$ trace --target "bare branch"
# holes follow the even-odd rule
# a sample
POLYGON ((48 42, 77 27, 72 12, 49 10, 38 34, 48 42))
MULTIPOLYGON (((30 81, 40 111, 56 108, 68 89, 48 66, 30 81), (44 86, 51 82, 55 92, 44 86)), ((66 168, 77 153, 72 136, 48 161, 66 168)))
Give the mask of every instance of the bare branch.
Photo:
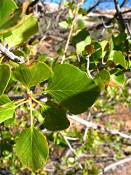
POLYGON ((61 61, 61 64, 63 64, 66 56, 67 51, 69 44, 73 31, 74 25, 76 21, 76 19, 79 9, 80 5, 82 5, 84 1, 85 0, 80 0, 82 1, 78 3, 75 10, 72 23, 69 34, 67 40, 64 51, 64 54, 61 61))
MULTIPOLYGON (((10 100, 14 100, 14 101, 26 98, 26 96, 9 96, 10 100)), ((43 100, 47 97, 44 95, 39 95, 34 98, 37 100, 43 100)))
POLYGON ((123 1, 120 6, 120 8, 121 8, 126 4, 128 0, 123 0, 123 1))
POLYGON ((25 62, 23 57, 21 57, 14 55, 15 54, 10 51, 0 43, 0 51, 8 57, 11 61, 21 64, 25 62))
POLYGON ((131 136, 120 132, 116 130, 113 130, 106 128, 103 127, 94 123, 86 121, 87 120, 82 119, 79 117, 75 115, 67 115, 68 118, 74 120, 79 123, 89 128, 92 128, 98 130, 103 133, 103 132, 108 133, 112 135, 117 135, 123 138, 127 139, 131 139, 131 136))
POLYGON ((100 0, 96 1, 87 11, 87 13, 89 13, 94 9, 100 4, 100 0))
POLYGON ((90 73, 90 69, 89 71, 90 62, 89 57, 88 55, 86 59, 87 61, 87 65, 86 70, 89 77, 89 78, 93 78, 91 74, 90 73))
POLYGON ((125 25, 123 17, 121 11, 118 1, 119 0, 114 0, 115 7, 117 16, 118 17, 118 21, 121 27, 121 29, 120 27, 121 31, 123 31, 124 33, 125 29, 125 25))
MULTIPOLYGON (((116 12, 113 17, 109 19, 106 17, 107 19, 106 23, 105 21, 104 24, 106 26, 110 25, 113 20, 118 16, 117 12, 116 12)), ((98 29, 103 28, 103 21, 102 23, 97 25, 98 26, 94 26, 94 28, 98 29)), ((128 10, 122 11, 121 10, 121 14, 123 14, 130 13, 131 11, 131 9, 128 10)), ((92 27, 88 29, 88 30, 92 30, 92 27)), ((99 16, 102 17, 103 17, 104 16, 99 16)), ((124 18, 123 20, 125 20, 124 18)), ((104 18, 102 18, 102 19, 103 19, 104 18)), ((126 25, 126 24, 125 23, 125 25, 126 25)))
POLYGON ((124 164, 130 161, 131 161, 131 156, 129 157, 127 157, 123 159, 118 161, 118 162, 113 163, 104 168, 103 172, 102 172, 98 175, 105 175, 103 174, 111 170, 116 169, 116 167, 124 164))
MULTIPOLYGON (((60 132, 61 135, 64 139, 70 149, 72 153, 76 156, 77 160, 79 160, 79 159, 77 155, 75 150, 73 148, 68 140, 68 137, 65 136, 61 133, 60 132)), ((79 162, 79 161, 78 162, 79 166, 82 170, 83 168, 82 166, 79 162)))

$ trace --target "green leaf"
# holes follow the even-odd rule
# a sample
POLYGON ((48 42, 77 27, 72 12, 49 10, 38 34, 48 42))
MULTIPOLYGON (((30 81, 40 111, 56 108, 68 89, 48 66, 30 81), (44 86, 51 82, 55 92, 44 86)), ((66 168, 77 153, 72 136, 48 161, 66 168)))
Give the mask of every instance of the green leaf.
POLYGON ((78 29, 84 29, 87 25, 86 17, 83 15, 79 14, 77 17, 77 19, 76 23, 78 27, 78 29))
POLYGON ((39 169, 43 167, 47 159, 48 155, 48 145, 46 139, 41 131, 35 128, 31 129, 32 128, 27 128, 20 134, 18 140, 16 142, 16 153, 18 157, 24 166, 34 171, 38 170, 39 169))
POLYGON ((106 70, 101 70, 96 76, 95 78, 95 82, 102 88, 103 88, 109 83, 110 79, 110 73, 106 70))
POLYGON ((112 83, 113 81, 116 85, 120 86, 124 85, 125 81, 125 76, 122 70, 117 68, 117 69, 112 70, 110 73, 111 77, 110 76, 112 83))
POLYGON ((45 117, 46 115, 44 122, 44 127, 49 130, 54 131, 63 130, 69 127, 70 123, 66 116, 66 110, 58 106, 51 106, 45 111, 47 112, 44 112, 45 117))
POLYGON ((127 69, 127 63, 124 56, 123 55, 121 51, 112 50, 108 59, 108 60, 112 60, 117 66, 119 64, 126 69, 127 69))
POLYGON ((124 51, 126 47, 126 46, 125 42, 127 38, 127 34, 125 33, 118 33, 120 34, 115 35, 117 34, 112 35, 112 46, 114 50, 118 50, 119 52, 119 50, 124 51))
POLYGON ((15 106, 13 102, 11 102, 9 98, 5 95, 0 95, 0 123, 1 123, 13 117, 13 115, 15 111, 15 106))
POLYGON ((3 38, 6 39, 7 43, 8 43, 9 47, 13 47, 25 42, 26 41, 34 34, 38 31, 38 29, 37 18, 31 15, 27 15, 29 16, 24 16, 23 18, 15 27, 11 28, 10 32, 8 32, 4 34, 3 33, 3 38))
POLYGON ((9 17, 10 19, 10 16, 12 13, 13 12, 16 10, 17 6, 14 0, 0 0, 0 26, 2 26, 4 22, 5 23, 8 19, 9 17))
POLYGON ((49 85, 47 89, 47 93, 49 93, 54 99, 58 104, 62 105, 68 109, 71 112, 75 114, 83 112, 89 107, 93 104, 99 95, 99 89, 98 87, 93 80, 87 77, 86 73, 80 70, 74 66, 72 65, 66 64, 62 64, 64 65, 57 65, 54 70, 54 74, 51 81, 50 80, 49 85))
POLYGON ((91 59, 90 57, 91 62, 98 62, 102 57, 102 48, 99 42, 94 42, 93 45, 94 51, 91 55, 91 59))
POLYGON ((10 69, 8 65, 3 64, 1 65, 0 66, 0 94, 4 93, 5 90, 7 86, 10 79, 10 76, 11 72, 10 74, 10 69))
POLYGON ((89 34, 85 28, 79 32, 77 32, 79 33, 75 35, 72 39, 72 43, 75 47, 76 45, 76 50, 77 54, 79 54, 83 51, 84 51, 86 46, 90 44, 91 44, 91 38, 89 34))
POLYGON ((79 54, 84 51, 86 46, 90 44, 91 44, 91 40, 90 36, 87 36, 85 40, 80 42, 76 44, 76 50, 77 54, 79 54))
POLYGON ((68 29, 69 25, 66 21, 63 21, 59 23, 59 26, 64 29, 68 29))
POLYGON ((17 25, 20 23, 22 18, 21 17, 21 13, 22 13, 21 9, 18 9, 17 11, 8 17, 8 20, 4 21, 3 25, 0 25, 0 36, 2 36, 7 33, 9 34, 7 35, 11 34, 11 32, 16 26, 17 25))
POLYGON ((19 81, 25 86, 29 88, 32 86, 33 86, 46 80, 50 77, 51 73, 51 69, 44 63, 40 62, 36 62, 38 63, 34 63, 32 66, 28 66, 24 64, 20 65, 16 68, 14 72, 15 78, 19 81))
POLYGON ((103 59, 109 49, 109 45, 108 41, 104 40, 100 42, 99 43, 101 46, 102 51, 102 55, 101 55, 103 59))
POLYGON ((76 45, 76 44, 82 41, 88 40, 86 41, 89 42, 91 40, 90 35, 86 28, 85 28, 83 29, 74 36, 73 35, 72 42, 72 43, 75 47, 76 45), (90 38, 90 39, 89 40, 89 38, 90 38))

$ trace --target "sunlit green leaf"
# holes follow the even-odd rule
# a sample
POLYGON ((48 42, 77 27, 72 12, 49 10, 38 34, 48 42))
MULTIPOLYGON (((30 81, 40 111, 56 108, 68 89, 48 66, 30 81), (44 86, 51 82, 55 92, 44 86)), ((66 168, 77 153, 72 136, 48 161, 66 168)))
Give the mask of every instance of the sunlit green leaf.
POLYGON ((41 62, 36 62, 38 63, 35 63, 31 66, 23 65, 25 64, 20 65, 16 68, 14 72, 15 78, 19 81, 25 86, 29 88, 48 79, 51 74, 51 70, 46 64, 41 62))
POLYGON ((34 171, 35 171, 41 168, 45 163, 47 159, 48 155, 48 145, 46 139, 41 131, 35 128, 31 129, 32 128, 27 128, 20 134, 18 140, 16 142, 16 153, 18 157, 21 161, 24 166, 34 171))
POLYGON ((72 38, 72 44, 76 47, 76 51, 78 55, 79 54, 83 51, 84 51, 85 47, 91 43, 91 38, 89 34, 85 28, 82 30, 72 38))
POLYGON ((86 27, 87 23, 85 16, 84 16, 80 14, 79 14, 77 18, 76 25, 77 23, 78 29, 84 29, 86 27))
POLYGON ((79 54, 85 50, 85 47, 91 43, 91 39, 90 36, 87 36, 87 38, 85 40, 80 42, 76 44, 76 50, 77 54, 79 54))
POLYGON ((10 19, 10 16, 12 13, 13 12, 16 10, 17 6, 14 0, 0 0, 0 26, 2 26, 4 22, 5 23, 8 19, 9 17, 10 19))
POLYGON ((2 64, 0 66, 0 94, 2 94, 5 90, 8 84, 10 77, 10 69, 8 65, 2 64))
POLYGON ((7 42, 10 47, 13 47, 22 43, 26 41, 34 34, 38 31, 38 29, 37 18, 31 15, 27 15, 29 16, 24 16, 22 20, 17 24, 19 25, 15 25, 17 26, 13 28, 8 32, 4 34, 3 33, 3 38, 6 39, 7 42))
POLYGON ((17 11, 10 16, 9 15, 8 20, 4 21, 3 25, 0 25, 0 36, 3 36, 5 34, 6 37, 7 33, 9 34, 7 35, 11 35, 11 31, 16 27, 17 24, 18 26, 21 21, 21 13, 22 13, 21 9, 18 9, 17 11))
POLYGON ((83 112, 89 107, 93 104, 99 95, 99 89, 98 87, 92 79, 88 78, 85 72, 79 70, 79 69, 72 65, 66 64, 62 64, 64 65, 57 65, 54 70, 54 74, 51 81, 49 83, 48 90, 47 88, 47 93, 48 93, 53 97, 56 102, 62 105, 68 109, 71 112, 75 114, 83 112))
POLYGON ((69 25, 66 21, 63 21, 59 23, 59 26, 62 28, 66 29, 70 26, 69 25))
POLYGON ((117 68, 117 69, 112 70, 110 74, 111 76, 111 81, 115 83, 116 85, 120 85, 120 86, 124 84, 125 82, 125 76, 122 70, 117 68))
POLYGON ((95 80, 95 81, 102 89, 104 87, 109 83, 110 79, 110 73, 106 70, 102 70, 96 75, 95 80))
POLYGON ((89 41, 90 43, 91 39, 89 33, 85 27, 84 29, 83 29, 74 36, 72 38, 72 43, 75 47, 76 45, 76 44, 82 41, 85 41, 90 44, 89 41))
POLYGON ((0 123, 1 123, 13 117, 13 115, 15 111, 15 106, 13 102, 11 102, 9 98, 5 95, 0 95, 0 123))
POLYGON ((121 51, 112 50, 111 52, 108 60, 112 60, 116 65, 120 64, 122 66, 126 69, 127 67, 127 63, 125 58, 121 51))

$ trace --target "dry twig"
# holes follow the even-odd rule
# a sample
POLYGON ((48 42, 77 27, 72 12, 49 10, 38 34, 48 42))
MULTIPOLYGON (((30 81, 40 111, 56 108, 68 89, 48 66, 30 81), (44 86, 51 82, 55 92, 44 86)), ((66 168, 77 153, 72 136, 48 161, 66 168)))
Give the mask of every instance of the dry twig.
POLYGON ((131 156, 129 157, 127 157, 123 159, 111 164, 104 168, 103 172, 102 172, 98 175, 104 175, 104 173, 108 172, 108 171, 116 169, 117 166, 123 165, 123 164, 128 162, 131 161, 131 156))
POLYGON ((127 139, 131 139, 131 136, 120 132, 116 130, 112 130, 107 128, 105 128, 101 126, 91 122, 89 122, 75 115, 67 115, 68 118, 74 120, 79 123, 89 128, 92 128, 100 131, 101 132, 109 133, 109 134, 113 135, 117 135, 123 138, 127 139))
POLYGON ((73 31, 74 25, 76 21, 76 19, 79 9, 80 5, 82 5, 84 1, 85 0, 83 0, 77 4, 74 14, 72 23, 69 33, 65 47, 64 52, 64 54, 61 61, 61 64, 63 64, 66 56, 67 51, 69 44, 73 31))
POLYGON ((11 61, 21 64, 25 62, 23 57, 21 57, 14 55, 15 54, 10 51, 8 51, 10 50, 5 47, 0 43, 0 52, 1 52, 7 56, 11 61))

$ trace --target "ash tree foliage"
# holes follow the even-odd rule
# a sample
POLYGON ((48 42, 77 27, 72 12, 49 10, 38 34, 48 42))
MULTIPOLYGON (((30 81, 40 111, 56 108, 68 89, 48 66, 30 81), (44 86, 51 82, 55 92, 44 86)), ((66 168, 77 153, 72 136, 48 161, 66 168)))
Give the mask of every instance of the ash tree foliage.
MULTIPOLYGON (((0 47, 3 54, 0 59, 0 119, 1 129, 13 123, 13 125, 17 125, 18 129, 15 136, 14 147, 14 152, 22 164, 22 166, 30 169, 35 172, 36 171, 44 166, 48 158, 49 151, 48 142, 42 131, 38 126, 39 122, 44 130, 44 128, 51 131, 58 131, 63 130, 69 127, 70 123, 67 117, 67 113, 74 114, 79 114, 85 111, 94 104, 100 95, 100 93, 108 88, 112 84, 118 87, 124 85, 125 79, 124 72, 129 69, 131 63, 128 55, 126 43, 128 43, 128 51, 130 47, 130 40, 126 33, 122 33, 118 31, 108 40, 93 41, 84 24, 84 18, 74 22, 74 18, 67 18, 67 20, 60 23, 60 26, 71 29, 74 24, 74 30, 70 39, 70 43, 75 49, 75 53, 65 56, 63 63, 62 65, 61 62, 62 56, 51 64, 43 59, 38 58, 31 63, 28 59, 28 52, 23 49, 31 36, 38 32, 38 25, 37 18, 31 14, 26 15, 24 7, 18 7, 14 0, 1 0, 0 5, 0 39, 1 43, 0 47), (10 60, 11 56, 1 48, 7 42, 9 47, 18 58, 24 57, 24 61, 22 63, 17 60, 10 60), (27 109, 26 124, 22 125, 23 120, 17 116, 17 111, 22 109, 23 106, 27 109), (36 106, 43 118, 40 120, 34 115, 34 111, 36 111, 36 106), (20 95, 17 99, 14 89, 13 96, 11 96, 13 89, 17 88, 20 95), (39 91, 35 91, 37 87, 39 87, 39 91), (80 60, 76 59, 79 55, 80 60), (91 77, 89 71, 92 75, 91 77)), ((75 11, 76 4, 71 2, 66 4, 71 11, 75 11)), ((82 11, 78 10, 78 14, 81 15, 82 11)))

